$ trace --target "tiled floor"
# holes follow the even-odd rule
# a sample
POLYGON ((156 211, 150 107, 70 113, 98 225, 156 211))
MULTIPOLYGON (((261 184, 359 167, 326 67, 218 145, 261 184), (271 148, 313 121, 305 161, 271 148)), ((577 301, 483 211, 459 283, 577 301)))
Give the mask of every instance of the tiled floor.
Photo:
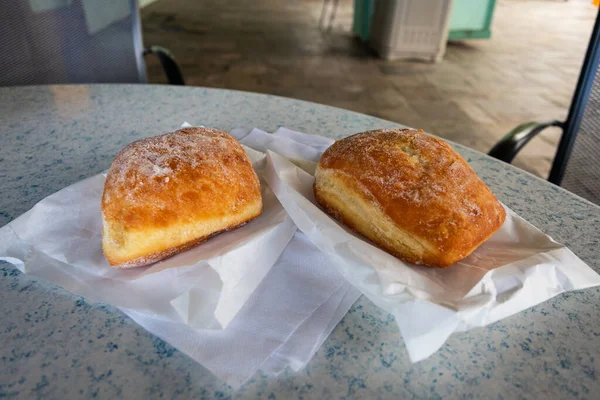
MULTIPOLYGON (((170 49, 181 65, 188 84, 269 93, 332 105, 377 116, 430 132, 484 152, 515 125, 531 120, 563 119, 566 115, 597 9, 587 1, 549 1, 499 0, 494 17, 492 39, 455 42, 449 44, 444 61, 436 65, 417 62, 387 62, 377 59, 367 47, 351 37, 352 1, 342 0, 332 33, 323 33, 316 27, 322 1, 278 0, 257 1, 249 0, 224 1, 214 0, 159 0, 141 10, 145 44, 159 44, 170 49)), ((540 176, 547 176, 560 131, 548 130, 528 145, 514 163, 540 176)), ((164 82, 160 68, 155 62, 148 66, 150 83, 164 82)))

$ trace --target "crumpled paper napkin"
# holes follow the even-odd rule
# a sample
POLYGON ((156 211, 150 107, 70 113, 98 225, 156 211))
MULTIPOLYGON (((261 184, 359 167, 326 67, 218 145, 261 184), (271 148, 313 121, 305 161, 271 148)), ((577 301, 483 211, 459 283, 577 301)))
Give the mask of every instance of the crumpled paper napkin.
MULTIPOLYGON (((60 285, 70 291, 96 301, 102 301, 117 306, 144 328, 160 337, 205 366, 217 376, 237 388, 259 369, 275 376, 287 367, 297 370, 303 368, 360 294, 339 273, 328 261, 327 257, 299 233, 267 185, 261 182, 264 205, 263 216, 239 229, 222 234, 195 248, 148 267, 125 270, 114 269, 108 265, 101 251, 101 235, 100 202, 105 176, 100 174, 68 187, 42 200, 31 210, 0 229, 0 259, 13 263, 22 271, 60 285)), ((261 181, 266 163, 263 153, 246 148, 261 181)), ((302 158, 304 153, 290 153, 293 157, 302 158)), ((286 138, 293 148, 299 143, 286 138)), ((310 148, 310 139, 302 145, 310 148)))
POLYGON ((420 361, 434 353, 441 347, 452 333, 482 327, 538 304, 566 291, 582 289, 600 285, 600 276, 566 247, 556 242, 507 208, 507 221, 495 234, 466 259, 448 268, 440 269, 407 264, 375 246, 359 235, 347 229, 322 211, 315 202, 313 191, 314 177, 306 166, 300 167, 278 154, 269 150, 266 155, 268 164, 265 178, 277 197, 300 230, 322 251, 327 254, 343 276, 379 307, 394 315, 412 362, 420 361))

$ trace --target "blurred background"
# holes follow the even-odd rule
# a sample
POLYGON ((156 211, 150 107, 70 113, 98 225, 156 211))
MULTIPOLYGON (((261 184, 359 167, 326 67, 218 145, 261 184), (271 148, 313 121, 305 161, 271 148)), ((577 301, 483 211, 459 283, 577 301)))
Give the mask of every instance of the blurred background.
MULTIPOLYGON (((504 135, 517 125, 530 120, 565 119, 597 12, 591 1, 497 0, 455 0, 449 22, 449 39, 443 60, 437 63, 411 60, 388 61, 377 57, 377 53, 361 39, 360 22, 354 20, 368 2, 340 0, 331 27, 328 31, 333 1, 327 4, 323 27, 318 25, 324 2, 316 0, 217 1, 209 0, 156 0, 141 9, 144 41, 148 44, 159 43, 170 49, 180 64, 186 79, 186 84, 261 92, 307 100, 373 115, 427 131, 486 153, 504 135)), ((558 128, 549 128, 537 137, 518 155, 513 164, 543 177, 547 177, 561 132, 558 128)), ((149 82, 166 82, 160 67, 155 62, 148 67, 149 82)))
MULTIPOLYGON (((0 86, 47 83, 142 82, 156 84, 184 82, 188 85, 243 90, 291 97, 366 113, 426 131, 486 153, 509 131, 525 121, 565 120, 598 10, 593 0, 386 0, 234 0, 0 0, 0 86)), ((546 179, 562 130, 552 127, 537 135, 512 163, 546 179)))

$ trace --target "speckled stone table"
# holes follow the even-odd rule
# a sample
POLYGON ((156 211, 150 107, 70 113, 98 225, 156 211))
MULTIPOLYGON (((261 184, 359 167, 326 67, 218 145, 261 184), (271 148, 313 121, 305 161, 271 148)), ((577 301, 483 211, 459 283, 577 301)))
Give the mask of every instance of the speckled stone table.
MULTIPOLYGON (((54 285, 22 274, 5 262, 0 267, 0 398, 170 398, 318 398, 598 398, 600 392, 600 292, 597 288, 566 294, 485 328, 453 335, 440 351, 423 362, 411 365, 393 318, 362 297, 340 323, 304 371, 269 378, 258 374, 236 393, 200 365, 140 327, 110 305, 89 302, 54 285)), ((0 226, 8 223, 46 196, 70 184, 108 168, 113 157, 127 142, 173 130, 184 121, 229 130, 236 127, 257 127, 273 132, 279 125, 335 138, 372 128, 398 126, 393 123, 339 109, 284 98, 240 92, 186 87, 127 85, 92 85, 7 88, 0 89, 0 226)), ((597 271, 600 267, 600 208, 542 180, 476 152, 458 146, 461 153, 504 203, 557 240, 565 244, 597 271)))

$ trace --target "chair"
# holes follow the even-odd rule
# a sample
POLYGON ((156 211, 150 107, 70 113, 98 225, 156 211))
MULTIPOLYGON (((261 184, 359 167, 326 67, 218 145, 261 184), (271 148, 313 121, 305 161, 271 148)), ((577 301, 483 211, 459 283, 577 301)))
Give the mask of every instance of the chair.
POLYGON ((573 98, 566 121, 531 122, 520 125, 510 132, 499 142, 494 146, 488 154, 503 161, 510 163, 519 151, 534 137, 544 129, 550 126, 560 127, 563 131, 548 180, 600 206, 600 77, 597 73, 600 59, 600 12, 596 20, 573 98))
POLYGON ((329 21, 327 25, 325 25, 326 10, 329 0, 323 0, 321 12, 319 18, 318 25, 320 29, 329 32, 332 30, 335 18, 339 4, 339 0, 333 0, 332 8, 330 12, 329 21))
POLYGON ((0 0, 0 86, 77 83, 146 83, 145 55, 152 54, 158 57, 170 83, 183 85, 184 81, 180 70, 174 59, 166 50, 156 46, 143 50, 139 12, 137 0, 114 0, 108 1, 86 0, 0 0))

